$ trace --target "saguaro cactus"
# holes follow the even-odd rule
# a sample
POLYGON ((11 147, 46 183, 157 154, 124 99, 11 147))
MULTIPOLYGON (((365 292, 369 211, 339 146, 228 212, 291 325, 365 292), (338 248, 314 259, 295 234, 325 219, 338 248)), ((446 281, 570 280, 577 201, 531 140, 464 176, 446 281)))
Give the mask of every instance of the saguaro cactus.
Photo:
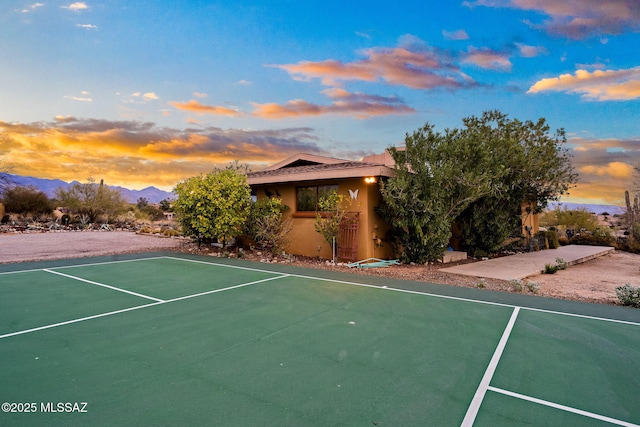
POLYGON ((631 203, 630 194, 628 190, 625 190, 625 198, 627 210, 626 216, 627 220, 630 225, 634 224, 640 220, 640 211, 639 200, 638 196, 634 196, 633 205, 631 203))

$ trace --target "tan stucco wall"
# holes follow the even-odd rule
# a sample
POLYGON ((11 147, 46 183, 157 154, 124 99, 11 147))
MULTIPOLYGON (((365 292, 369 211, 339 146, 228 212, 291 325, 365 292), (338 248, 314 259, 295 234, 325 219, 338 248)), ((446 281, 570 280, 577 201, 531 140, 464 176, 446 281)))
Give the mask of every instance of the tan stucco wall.
MULTIPOLYGON (((386 231, 386 227, 382 221, 375 213, 375 208, 380 202, 379 183, 366 184, 363 178, 353 178, 338 181, 338 193, 350 198, 349 190, 358 190, 358 196, 352 203, 350 211, 359 212, 358 249, 358 260, 374 257, 379 258, 392 258, 394 254, 391 245, 380 241, 380 245, 375 244, 374 237, 382 239, 386 231)), ((255 186, 256 194, 259 199, 267 197, 264 190, 266 189, 273 194, 279 193, 283 203, 289 207, 285 214, 286 218, 290 218, 293 222, 293 228, 290 234, 291 243, 287 246, 287 252, 294 254, 327 259, 332 259, 331 245, 315 230, 315 212, 299 213, 295 211, 296 201, 296 184, 275 184, 263 186, 255 186)), ((305 182, 304 185, 327 185, 336 184, 336 181, 317 181, 313 182, 305 182)))

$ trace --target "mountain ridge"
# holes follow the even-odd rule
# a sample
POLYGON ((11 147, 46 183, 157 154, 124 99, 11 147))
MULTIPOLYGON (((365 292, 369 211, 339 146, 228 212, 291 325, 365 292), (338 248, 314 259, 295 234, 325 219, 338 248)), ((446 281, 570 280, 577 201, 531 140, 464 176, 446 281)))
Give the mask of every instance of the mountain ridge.
MULTIPOLYGON (((61 187, 66 190, 71 186, 80 182, 76 181, 68 182, 58 179, 52 179, 6 174, 6 175, 12 183, 21 186, 31 186, 43 192, 50 198, 54 198, 56 189, 61 187)), ((127 202, 132 203, 136 203, 140 197, 147 199, 151 203, 158 203, 163 200, 167 199, 171 200, 176 198, 174 193, 165 191, 153 186, 147 187, 141 190, 134 190, 124 187, 107 185, 107 187, 119 191, 127 202)))

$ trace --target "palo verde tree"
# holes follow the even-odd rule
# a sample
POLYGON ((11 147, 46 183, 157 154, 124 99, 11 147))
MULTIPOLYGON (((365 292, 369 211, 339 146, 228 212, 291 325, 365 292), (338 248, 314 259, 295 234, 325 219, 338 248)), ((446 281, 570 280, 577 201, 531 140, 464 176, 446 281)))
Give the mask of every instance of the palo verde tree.
POLYGON ((562 145, 566 143, 565 132, 561 129, 552 135, 544 118, 540 118, 537 122, 510 119, 505 115, 497 111, 489 111, 478 117, 473 116, 463 119, 464 128, 460 131, 467 139, 476 140, 488 160, 483 166, 493 178, 490 182, 490 191, 469 205, 460 215, 457 220, 462 232, 462 247, 474 256, 485 256, 495 253, 507 238, 521 236, 522 205, 527 205, 526 214, 530 215, 539 213, 548 205, 549 201, 557 201, 576 181, 577 176, 573 171, 568 152, 562 145))
POLYGON ((482 148, 482 142, 456 130, 446 130, 444 134, 434 131, 433 125, 427 124, 412 134, 405 135, 405 149, 390 148, 389 151, 395 162, 395 176, 380 184, 384 203, 378 210, 390 227, 390 234, 404 260, 421 263, 441 259, 451 236, 450 226, 457 216, 473 202, 489 194, 492 180, 496 177, 491 173, 505 173, 499 168, 495 172, 485 167, 490 158, 482 148))
POLYGON ((251 194, 246 175, 247 168, 234 163, 225 169, 216 169, 211 173, 190 178, 177 184, 173 191, 177 194, 177 199, 174 204, 174 209, 183 228, 183 234, 196 237, 200 243, 201 239, 217 239, 224 244, 229 239, 241 234, 249 213, 249 208, 251 201, 251 194))
POLYGON ((93 179, 89 179, 87 183, 74 183, 66 189, 59 187, 55 193, 57 199, 60 206, 68 209, 72 212, 79 215, 85 216, 89 222, 94 223, 102 215, 114 216, 126 209, 127 204, 124 200, 120 191, 106 186, 102 180, 99 184, 93 181, 93 179))

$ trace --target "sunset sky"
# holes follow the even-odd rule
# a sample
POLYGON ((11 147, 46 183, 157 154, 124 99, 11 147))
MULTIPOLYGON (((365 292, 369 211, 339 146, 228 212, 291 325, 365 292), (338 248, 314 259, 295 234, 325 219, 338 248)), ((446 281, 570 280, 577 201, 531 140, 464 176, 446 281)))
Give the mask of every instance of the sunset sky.
POLYGON ((244 1, 89 0, 80 2, 49 0, 39 2, 4 0, 0 6, 0 158, 13 174, 87 182, 87 177, 138 190, 151 185, 170 191, 178 181, 239 160, 256 170, 300 151, 354 160, 404 142, 404 136, 430 121, 438 130, 462 126, 462 118, 495 109, 523 121, 544 117, 553 130, 565 128, 579 182, 564 202, 622 204, 640 159, 640 0, 595 0, 343 1, 244 1))

